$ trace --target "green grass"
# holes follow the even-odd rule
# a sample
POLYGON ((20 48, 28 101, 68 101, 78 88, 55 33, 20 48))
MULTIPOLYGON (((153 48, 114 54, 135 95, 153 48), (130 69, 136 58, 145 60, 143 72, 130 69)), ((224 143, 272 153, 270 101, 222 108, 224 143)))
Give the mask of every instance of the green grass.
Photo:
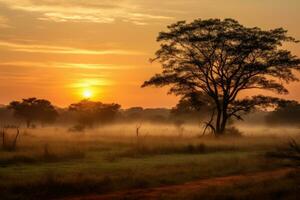
POLYGON ((291 164, 289 160, 274 160, 264 157, 265 153, 283 144, 289 139, 280 137, 250 137, 217 139, 210 138, 160 136, 150 136, 138 138, 127 136, 117 136, 99 135, 91 133, 83 135, 56 131, 52 135, 51 131, 36 130, 37 133, 22 136, 16 152, 0 151, 0 199, 22 199, 53 198, 94 193, 100 194, 127 189, 153 187, 171 184, 178 184, 199 179, 266 170, 278 168, 291 164))

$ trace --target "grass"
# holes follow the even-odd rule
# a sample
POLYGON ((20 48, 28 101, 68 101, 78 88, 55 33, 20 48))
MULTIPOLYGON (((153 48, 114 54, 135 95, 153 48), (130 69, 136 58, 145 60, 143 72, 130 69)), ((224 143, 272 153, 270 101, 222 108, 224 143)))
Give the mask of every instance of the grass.
POLYGON ((217 187, 211 187, 205 190, 200 193, 195 192, 191 194, 183 193, 174 194, 171 196, 164 196, 163 199, 168 200, 181 200, 185 199, 196 200, 200 199, 213 200, 223 199, 227 200, 247 200, 254 199, 275 200, 273 199, 299 200, 300 180, 299 170, 295 172, 292 172, 281 178, 269 180, 258 182, 251 180, 246 181, 229 186, 217 187))
POLYGON ((176 136, 159 134, 143 136, 138 138, 130 135, 114 134, 109 135, 107 131, 92 130, 88 133, 83 134, 77 133, 71 133, 62 128, 57 129, 38 129, 21 135, 16 152, 0 151, 0 199, 47 199, 94 193, 100 194, 127 189, 155 187, 170 184, 178 184, 198 179, 275 169, 288 165, 292 162, 288 160, 280 160, 265 158, 265 154, 288 141, 288 138, 276 136, 268 136, 215 139, 210 137, 202 138, 191 135, 180 137, 176 136))
POLYGON ((65 161, 78 159, 82 159, 85 157, 85 153, 83 151, 76 149, 70 149, 66 150, 63 152, 51 152, 49 151, 47 146, 46 146, 43 152, 27 153, 21 153, 17 152, 11 153, 3 153, 0 160, 0 166, 5 167, 12 166, 10 165, 25 164, 32 164, 36 163, 36 164, 40 163, 55 162, 65 161))

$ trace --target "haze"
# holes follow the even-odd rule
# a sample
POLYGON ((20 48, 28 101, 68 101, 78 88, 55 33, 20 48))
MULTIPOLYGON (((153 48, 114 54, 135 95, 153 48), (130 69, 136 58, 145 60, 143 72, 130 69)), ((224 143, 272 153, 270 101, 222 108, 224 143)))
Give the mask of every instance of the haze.
MULTIPOLYGON (((226 1, 222 0, 176 0, 172 1, 122 0, 112 1, 104 0, 100 1, 96 0, 83 1, 79 0, 58 1, 54 3, 49 0, 0 0, 0 75, 1 89, 0 104, 7 104, 12 100, 35 96, 35 97, 48 99, 58 106, 66 106, 81 99, 84 91, 91 90, 93 94, 93 99, 105 102, 117 102, 126 108, 131 106, 156 107, 173 107, 179 99, 170 95, 166 95, 166 89, 140 88, 142 82, 161 70, 159 64, 151 64, 147 61, 153 56, 158 46, 155 40, 159 31, 165 30, 166 26, 179 20, 186 20, 190 21, 196 18, 233 18, 247 26, 256 26, 268 29, 283 27, 288 30, 290 35, 300 40, 299 13, 300 4, 299 0, 289 0, 288 4, 282 0, 253 0, 249 1, 237 0, 226 1), (152 98, 154 92, 156 98, 152 98)), ((289 85, 290 94, 286 97, 300 101, 299 83, 289 85)), ((300 49, 299 45, 288 46, 296 55, 300 56, 300 49)))

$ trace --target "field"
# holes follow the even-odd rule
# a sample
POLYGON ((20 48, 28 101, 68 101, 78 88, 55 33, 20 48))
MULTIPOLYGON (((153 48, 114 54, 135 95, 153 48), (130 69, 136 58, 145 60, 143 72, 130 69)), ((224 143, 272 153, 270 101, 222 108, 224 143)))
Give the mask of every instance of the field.
MULTIPOLYGON (((84 132, 71 132, 63 127, 50 127, 31 129, 22 129, 15 151, 0 151, 0 199, 133 199, 140 199, 141 195, 145 194, 145 199, 153 187, 157 189, 164 188, 165 193, 154 196, 160 195, 160 199, 198 199, 202 197, 206 199, 248 199, 255 194, 256 199, 273 199, 277 195, 283 195, 287 198, 296 199, 299 188, 300 178, 294 162, 286 159, 277 159, 266 155, 287 145, 291 138, 300 141, 299 133, 296 129, 288 133, 285 129, 272 133, 253 134, 247 128, 247 136, 216 138, 209 136, 202 136, 200 127, 187 126, 183 131, 167 125, 142 125, 138 136, 136 136, 136 125, 131 125, 118 125, 88 130, 84 132), (183 183, 190 183, 193 187, 196 183, 206 187, 202 190, 198 189, 188 190, 183 183), (227 179, 218 179, 223 176, 227 179), (264 173, 274 173, 269 175, 264 173)), ((14 132, 10 131, 8 135, 13 138, 14 132)), ((149 199, 154 199, 152 195, 148 195, 149 199)))

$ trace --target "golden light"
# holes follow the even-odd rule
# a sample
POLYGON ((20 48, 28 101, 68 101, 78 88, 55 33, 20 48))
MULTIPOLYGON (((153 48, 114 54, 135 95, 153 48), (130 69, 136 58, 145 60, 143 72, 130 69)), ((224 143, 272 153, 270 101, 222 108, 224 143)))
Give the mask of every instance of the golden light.
POLYGON ((84 98, 88 99, 92 97, 93 96, 93 92, 89 89, 85 89, 83 92, 83 94, 82 94, 84 98))

